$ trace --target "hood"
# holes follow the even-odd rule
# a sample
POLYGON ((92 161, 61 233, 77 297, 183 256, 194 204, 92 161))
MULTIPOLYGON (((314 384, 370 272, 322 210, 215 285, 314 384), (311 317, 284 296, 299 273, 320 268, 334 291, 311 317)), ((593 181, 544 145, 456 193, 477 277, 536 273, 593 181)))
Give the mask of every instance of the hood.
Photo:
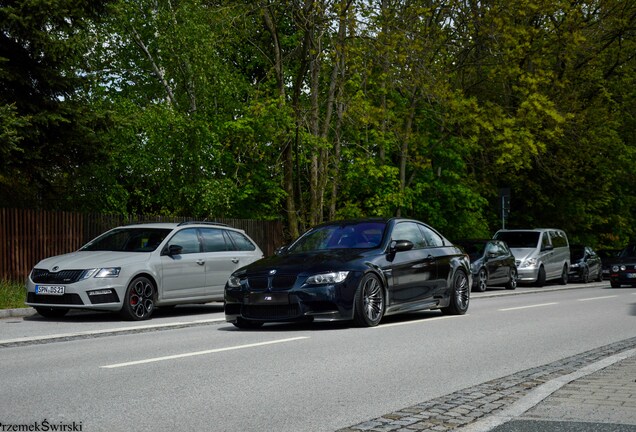
POLYGON ((280 274, 300 274, 304 273, 309 274, 332 271, 347 270, 354 270, 364 262, 362 258, 368 255, 375 255, 379 252, 375 249, 371 254, 369 250, 351 249, 340 249, 336 250, 302 253, 293 253, 273 256, 262 259, 246 266, 241 269, 249 274, 260 273, 266 273, 272 270, 276 270, 280 274))
POLYGON ((54 271, 67 270, 79 270, 92 268, 115 267, 122 267, 134 263, 146 261, 150 258, 151 253, 99 251, 78 251, 72 253, 51 257, 40 261, 35 267, 37 268, 50 270, 54 267, 59 267, 54 271))
POLYGON ((510 250, 516 260, 522 262, 529 258, 535 253, 536 249, 537 248, 510 248, 510 250))

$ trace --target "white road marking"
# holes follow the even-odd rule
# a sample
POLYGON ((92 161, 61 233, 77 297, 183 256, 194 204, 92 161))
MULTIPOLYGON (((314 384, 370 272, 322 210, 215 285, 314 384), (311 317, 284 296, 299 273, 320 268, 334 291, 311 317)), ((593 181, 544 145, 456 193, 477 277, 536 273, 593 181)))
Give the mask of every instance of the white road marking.
POLYGON ((616 295, 612 295, 608 296, 605 296, 589 298, 580 299, 577 301, 587 301, 605 299, 614 298, 619 297, 616 295))
MULTIPOLYGON (((459 317, 460 315, 454 316, 443 316, 439 317, 427 318, 411 321, 405 321, 387 324, 382 324, 378 326, 371 328, 378 329, 392 327, 397 326, 413 324, 425 322, 429 322, 444 319, 459 317)), ((462 316, 468 316, 467 315, 462 316)))
POLYGON ((519 310, 547 306, 556 305, 559 303, 555 302, 551 302, 553 303, 548 303, 532 305, 523 306, 519 307, 507 308, 499 309, 499 311, 506 311, 519 310))
POLYGON ((19 343, 35 341, 41 341, 74 337, 95 335, 124 333, 139 330, 146 330, 146 329, 179 327, 210 323, 214 322, 225 321, 225 318, 215 318, 213 319, 209 319, 189 321, 142 325, 98 330, 94 330, 46 335, 26 337, 20 338, 0 340, 0 344, 19 343))
POLYGON ((100 368, 112 369, 156 362, 178 359, 209 354, 241 349, 250 348, 268 345, 288 342, 310 338, 305 336, 303 337, 297 337, 270 341, 250 344, 214 349, 166 356, 146 359, 134 361, 115 364, 100 366, 100 368))
POLYGON ((138 330, 161 328, 181 327, 190 325, 203 324, 222 321, 226 320, 223 318, 216 318, 214 319, 210 319, 190 321, 165 323, 161 324, 153 324, 133 326, 100 330, 95 330, 75 332, 36 336, 11 339, 0 340, 0 344, 18 343, 45 340, 68 338, 82 336, 123 333, 138 330))

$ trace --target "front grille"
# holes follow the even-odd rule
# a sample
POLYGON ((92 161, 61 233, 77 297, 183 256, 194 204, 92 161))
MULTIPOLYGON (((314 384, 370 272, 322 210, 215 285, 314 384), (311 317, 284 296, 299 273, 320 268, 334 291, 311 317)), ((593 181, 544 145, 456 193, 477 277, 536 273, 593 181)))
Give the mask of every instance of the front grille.
POLYGON ((275 276, 266 277, 264 276, 248 277, 248 281, 249 287, 252 292, 261 292, 269 289, 272 291, 286 291, 291 289, 295 284, 297 276, 295 275, 277 275, 275 276))
POLYGON ((62 304, 79 305, 84 305, 79 295, 74 293, 66 294, 60 296, 56 295, 37 295, 33 292, 29 292, 27 296, 27 302, 37 304, 54 304, 58 305, 62 304))
POLYGON ((51 272, 45 269, 37 269, 37 268, 32 271, 31 278, 35 283, 50 284, 70 284, 78 281, 85 270, 64 270, 57 272, 51 272))
POLYGON ((274 291, 282 291, 292 289, 296 281, 296 275, 281 275, 279 276, 275 276, 272 281, 271 289, 274 291))
POLYGON ((266 277, 251 277, 249 278, 248 279, 248 283, 251 290, 256 291, 265 291, 268 287, 268 278, 266 277))
POLYGON ((300 317, 300 307, 296 304, 289 305, 269 305, 265 306, 249 305, 242 306, 242 314, 245 318, 271 320, 292 319, 300 317))

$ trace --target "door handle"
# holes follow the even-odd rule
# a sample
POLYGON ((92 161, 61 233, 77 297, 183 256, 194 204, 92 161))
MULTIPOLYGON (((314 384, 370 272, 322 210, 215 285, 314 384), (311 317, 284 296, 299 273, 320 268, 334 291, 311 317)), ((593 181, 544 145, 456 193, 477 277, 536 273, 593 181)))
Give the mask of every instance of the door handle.
POLYGON ((231 261, 235 264, 239 263, 240 260, 237 258, 232 258, 231 261))
POLYGON ((204 265, 205 263, 206 262, 202 260, 198 260, 197 263, 199 265, 204 265))

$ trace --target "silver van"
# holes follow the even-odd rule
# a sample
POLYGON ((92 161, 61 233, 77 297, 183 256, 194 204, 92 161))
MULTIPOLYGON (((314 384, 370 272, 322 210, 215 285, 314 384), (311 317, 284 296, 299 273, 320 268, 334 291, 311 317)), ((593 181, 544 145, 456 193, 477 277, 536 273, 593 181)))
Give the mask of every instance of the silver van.
POLYGON ((500 230, 494 235, 495 239, 502 240, 506 242, 515 257, 517 266, 519 283, 530 283, 540 287, 544 285, 546 281, 558 279, 561 284, 568 284, 568 272, 570 265, 570 250, 566 233, 560 229, 537 228, 531 229, 500 230))

